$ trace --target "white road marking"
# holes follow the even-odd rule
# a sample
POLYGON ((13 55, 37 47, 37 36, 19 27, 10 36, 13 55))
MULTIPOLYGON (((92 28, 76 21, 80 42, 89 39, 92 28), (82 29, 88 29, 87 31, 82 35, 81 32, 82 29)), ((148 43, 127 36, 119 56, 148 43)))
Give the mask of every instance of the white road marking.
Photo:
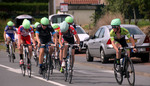
MULTIPOLYGON (((33 77, 40 80, 53 84, 59 86, 66 86, 66 85, 56 82, 50 80, 46 81, 48 80, 41 78, 43 77, 37 77, 39 76, 32 75, 32 77, 33 77)), ((4 65, 0 64, 0 67, 6 68, 8 70, 12 72, 20 74, 21 72, 21 70, 19 69, 15 69, 4 65)))

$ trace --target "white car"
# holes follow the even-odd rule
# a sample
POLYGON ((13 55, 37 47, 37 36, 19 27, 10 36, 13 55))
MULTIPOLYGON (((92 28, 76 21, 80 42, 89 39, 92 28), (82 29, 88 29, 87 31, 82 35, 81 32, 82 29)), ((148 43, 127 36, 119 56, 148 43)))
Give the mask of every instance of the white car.
POLYGON ((76 28, 76 30, 80 40, 80 44, 81 50, 86 50, 86 46, 84 40, 88 38, 89 38, 89 36, 81 26, 77 25, 76 28))

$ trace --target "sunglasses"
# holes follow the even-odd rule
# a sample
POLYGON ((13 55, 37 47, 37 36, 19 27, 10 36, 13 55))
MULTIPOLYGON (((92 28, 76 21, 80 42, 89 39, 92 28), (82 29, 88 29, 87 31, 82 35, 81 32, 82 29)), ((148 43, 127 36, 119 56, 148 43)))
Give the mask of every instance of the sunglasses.
POLYGON ((49 26, 47 25, 43 25, 42 23, 42 26, 49 26))
POLYGON ((112 26, 112 28, 118 28, 120 26, 112 26))

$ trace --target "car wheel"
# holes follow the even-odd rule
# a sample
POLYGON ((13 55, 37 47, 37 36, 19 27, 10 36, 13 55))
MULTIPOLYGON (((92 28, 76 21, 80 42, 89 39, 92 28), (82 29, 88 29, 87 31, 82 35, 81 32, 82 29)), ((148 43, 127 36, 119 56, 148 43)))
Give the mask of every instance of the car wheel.
POLYGON ((92 62, 93 61, 93 57, 91 57, 91 56, 88 49, 86 49, 86 59, 88 62, 92 62))
POLYGON ((149 54, 144 54, 143 56, 142 54, 141 61, 144 62, 149 62, 149 54))
POLYGON ((102 64, 103 63, 107 63, 108 62, 108 58, 106 57, 103 49, 100 51, 100 56, 102 64))

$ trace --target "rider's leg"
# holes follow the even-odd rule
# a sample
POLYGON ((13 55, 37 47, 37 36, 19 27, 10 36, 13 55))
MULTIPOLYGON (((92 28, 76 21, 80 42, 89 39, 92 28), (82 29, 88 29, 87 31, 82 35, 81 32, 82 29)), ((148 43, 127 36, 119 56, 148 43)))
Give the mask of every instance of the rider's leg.
POLYGON ((32 56, 32 45, 30 45, 28 46, 29 50, 29 54, 28 63, 30 63, 30 60, 32 56))
POLYGON ((7 47, 6 51, 9 52, 9 43, 11 38, 7 35, 6 36, 7 42, 6 43, 6 47, 7 47))
MULTIPOLYGON (((118 64, 120 64, 121 52, 121 50, 118 51, 120 52, 116 52, 116 59, 118 64)), ((122 47, 117 41, 115 44, 117 48, 122 47)))
POLYGON ((44 47, 41 47, 39 51, 39 74, 42 74, 43 67, 42 69, 43 66, 43 62, 44 54, 44 47))
POLYGON ((40 48, 39 53, 39 66, 41 67, 43 63, 44 53, 44 48, 40 48))
POLYGON ((14 41, 13 43, 14 53, 15 51, 16 46, 15 48, 16 44, 14 41))

